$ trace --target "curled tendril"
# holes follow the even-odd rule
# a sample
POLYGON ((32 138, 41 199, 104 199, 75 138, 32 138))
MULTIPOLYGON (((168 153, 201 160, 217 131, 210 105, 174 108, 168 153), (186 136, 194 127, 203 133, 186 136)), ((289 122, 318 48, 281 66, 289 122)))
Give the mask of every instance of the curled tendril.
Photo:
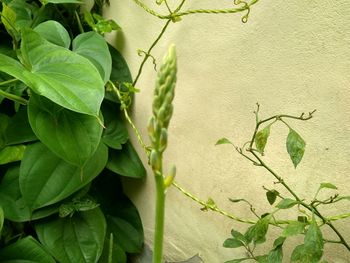
POLYGON ((138 49, 137 52, 138 56, 142 56, 143 54, 147 57, 151 57, 152 59, 153 64, 154 66, 154 70, 157 71, 157 65, 155 57, 149 53, 143 50, 138 49))
POLYGON ((246 1, 238 0, 234 0, 234 5, 238 5, 243 4, 245 9, 247 10, 247 12, 241 19, 242 23, 247 23, 248 21, 249 16, 250 12, 250 6, 246 1))

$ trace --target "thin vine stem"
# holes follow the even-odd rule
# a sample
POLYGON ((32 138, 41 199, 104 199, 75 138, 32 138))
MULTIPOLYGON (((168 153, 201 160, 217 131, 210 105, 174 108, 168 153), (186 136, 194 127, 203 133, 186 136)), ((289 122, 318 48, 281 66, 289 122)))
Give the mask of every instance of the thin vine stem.
POLYGON ((14 101, 19 103, 23 105, 27 105, 28 101, 25 99, 21 97, 4 91, 0 89, 0 95, 6 98, 14 101))
POLYGON ((162 29, 160 33, 153 43, 152 44, 148 50, 145 54, 145 56, 139 67, 138 72, 132 84, 135 87, 138 80, 142 72, 144 66, 146 62, 150 56, 151 52, 153 49, 157 44, 164 34, 169 25, 171 21, 170 18, 165 24, 162 29))

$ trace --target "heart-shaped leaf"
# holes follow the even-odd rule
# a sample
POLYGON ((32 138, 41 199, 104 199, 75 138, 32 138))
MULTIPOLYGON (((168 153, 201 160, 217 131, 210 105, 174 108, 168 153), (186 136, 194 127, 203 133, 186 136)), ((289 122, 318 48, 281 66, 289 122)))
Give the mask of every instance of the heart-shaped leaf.
POLYGON ((23 61, 27 69, 22 74, 16 75, 12 74, 17 72, 12 72, 6 68, 3 71, 18 78, 24 82, 38 94, 44 96, 65 108, 81 113, 98 116, 99 108, 104 95, 104 84, 95 66, 87 59, 67 49, 53 44, 47 41, 36 32, 30 29, 22 29, 22 35, 21 50, 23 61), (21 75, 25 76, 22 80, 21 75))
POLYGON ((73 51, 78 54, 89 59, 98 70, 105 84, 109 79, 111 74, 112 64, 112 59, 105 40, 102 36, 95 32, 88 32, 78 35, 73 41, 73 51))
POLYGON ((34 28, 34 31, 38 33, 44 38, 48 41, 54 44, 64 47, 68 49, 70 45, 71 40, 69 34, 65 28, 59 23, 58 22, 53 20, 43 22, 34 28))
POLYGON ((106 230, 106 222, 103 214, 99 208, 95 208, 95 209, 83 212, 77 212, 71 217, 59 218, 36 224, 36 231, 40 241, 47 249, 59 262, 72 263, 82 262, 87 263, 93 263, 97 262, 102 253, 106 230))
POLYGON ((80 167, 84 166, 87 161, 95 152, 99 144, 103 128, 98 122, 97 118, 93 116, 77 113, 66 109, 58 105, 43 97, 32 95, 29 101, 28 112, 29 122, 35 134, 50 150, 66 161, 80 167))
POLYGON ((32 210, 42 207, 50 205, 62 200, 78 190, 82 188, 98 175, 103 169, 107 160, 107 147, 102 144, 84 167, 80 168, 65 162, 54 154, 42 143, 35 143, 35 144, 28 146, 21 164, 20 175, 20 188, 26 203, 32 210))

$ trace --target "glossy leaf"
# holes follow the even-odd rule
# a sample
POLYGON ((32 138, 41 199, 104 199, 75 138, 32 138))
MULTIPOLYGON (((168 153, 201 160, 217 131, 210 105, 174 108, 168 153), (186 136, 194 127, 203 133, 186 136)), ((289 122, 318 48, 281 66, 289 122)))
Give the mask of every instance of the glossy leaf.
POLYGON ((215 145, 228 144, 232 144, 232 142, 226 138, 222 138, 218 140, 215 145))
POLYGON ((0 184, 0 204, 4 211, 5 218, 17 222, 21 222, 33 220, 38 219, 57 213, 59 207, 55 206, 52 206, 37 210, 32 213, 29 208, 26 204, 21 194, 19 186, 19 167, 13 167, 8 170, 2 180, 0 184))
MULTIPOLYGON (((132 83, 132 79, 130 71, 126 62, 122 55, 121 55, 117 49, 110 45, 108 45, 112 60, 112 69, 110 77, 111 78, 109 79, 115 83, 132 83)), ((106 90, 105 97, 107 99, 111 101, 119 103, 119 99, 118 98, 114 92, 110 90, 106 90)))
POLYGON ((20 144, 37 140, 37 138, 33 132, 30 126, 28 119, 27 111, 27 107, 20 107, 19 111, 15 114, 15 116, 10 119, 7 127, 5 133, 5 139, 6 145, 9 145, 20 144))
POLYGON ((78 113, 68 110, 58 105, 43 97, 32 95, 29 101, 28 112, 29 122, 35 134, 50 150, 66 161, 77 166, 82 167, 95 152, 99 144, 103 128, 99 123, 96 117, 78 113))
POLYGON ((24 151, 26 147, 27 146, 22 145, 18 145, 16 146, 8 146, 0 150, 0 165, 3 164, 11 163, 12 162, 19 161, 22 159, 24 151))
POLYGON ((141 220, 138 211, 131 201, 124 195, 120 180, 116 175, 106 170, 105 173, 94 180, 91 189, 91 193, 96 199, 106 218, 108 227, 107 228, 107 236, 113 233, 115 243, 128 253, 138 253, 142 250, 143 244, 143 229, 141 220))
POLYGON ((42 23, 35 27, 34 30, 35 31, 40 34, 43 38, 52 43, 56 45, 64 47, 68 49, 70 46, 71 40, 69 34, 65 28, 59 23, 58 22, 53 20, 49 20, 42 23))
POLYGON ((276 200, 276 199, 279 194, 279 192, 275 190, 269 190, 266 192, 266 196, 268 201, 270 205, 274 205, 273 204, 276 200))
POLYGON ((295 169, 302 159, 304 154, 306 144, 299 134, 292 129, 290 129, 289 132, 286 143, 287 149, 287 151, 295 167, 295 169))
POLYGON ((105 84, 109 79, 111 74, 112 66, 112 61, 108 46, 105 40, 102 36, 95 32, 88 32, 78 35, 73 41, 73 51, 78 54, 90 60, 90 61, 98 70, 105 84))
POLYGON ((265 147, 267 142, 267 140, 270 134, 270 129, 271 125, 268 125, 263 129, 258 132, 255 137, 255 142, 256 148, 259 152, 259 153, 263 154, 264 152, 265 147))
POLYGON ((22 32, 21 50, 23 59, 27 69, 23 73, 19 74, 17 69, 13 71, 7 67, 3 71, 20 79, 36 93, 49 99, 65 108, 81 113, 98 116, 99 108, 103 98, 104 92, 104 84, 96 68, 85 58, 67 49, 53 44, 47 41, 36 32, 26 28, 22 32))
POLYGON ((19 263, 54 263, 56 262, 43 248, 39 242, 35 240, 32 236, 27 236, 26 238, 20 239, 14 243, 0 250, 0 256, 1 262, 6 263, 10 263, 14 262, 19 263))
POLYGON ((285 227, 282 233, 283 238, 284 237, 287 237, 303 233, 304 229, 305 229, 306 223, 301 222, 297 221, 293 221, 295 222, 292 222, 285 227))
POLYGON ((122 149, 122 144, 126 143, 129 137, 128 132, 122 119, 120 115, 120 111, 118 107, 111 103, 104 103, 102 107, 102 111, 104 118, 105 128, 102 136, 102 140, 105 144, 114 149, 122 149))
POLYGON ((102 253, 106 229, 106 223, 103 214, 98 208, 84 212, 75 213, 73 217, 69 217, 53 219, 49 221, 36 224, 36 232, 40 241, 46 248, 59 262, 72 263, 82 262, 87 263, 95 263, 102 253))
POLYGON ((109 159, 106 167, 110 170, 114 172, 123 176, 137 178, 141 178, 146 176, 146 171, 137 153, 134 149, 130 142, 126 142, 128 143, 124 144, 122 150, 117 151, 112 149, 109 150, 109 159))
POLYGON ((328 183, 321 183, 319 188, 322 189, 322 188, 335 189, 335 190, 338 189, 334 184, 328 183))
POLYGON ((296 205, 297 204, 299 203, 295 200, 287 198, 286 198, 282 200, 276 205, 277 208, 282 209, 287 209, 292 207, 296 205))
POLYGON ((50 205, 62 200, 83 187, 93 180, 103 169, 107 160, 107 147, 102 144, 88 162, 82 169, 73 165, 67 163, 54 154, 42 143, 38 143, 28 146, 21 164, 20 175, 20 188, 26 203, 32 210, 42 207, 50 205))

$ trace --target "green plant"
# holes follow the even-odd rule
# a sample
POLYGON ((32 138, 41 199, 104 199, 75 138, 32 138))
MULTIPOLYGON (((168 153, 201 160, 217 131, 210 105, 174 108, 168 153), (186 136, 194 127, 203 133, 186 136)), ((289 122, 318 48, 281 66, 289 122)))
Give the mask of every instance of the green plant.
POLYGON ((227 248, 235 248, 242 247, 246 249, 247 253, 247 257, 227 261, 227 263, 241 262, 247 260, 253 260, 257 262, 262 262, 275 263, 282 262, 283 256, 283 245, 286 239, 296 235, 304 235, 304 243, 295 247, 292 253, 290 261, 295 262, 316 263, 322 260, 324 245, 326 243, 330 243, 342 245, 350 252, 350 246, 341 233, 332 222, 341 219, 350 217, 350 214, 346 214, 331 216, 326 216, 321 212, 320 207, 325 206, 329 206, 344 200, 350 200, 350 196, 344 196, 334 193, 330 196, 324 199, 318 197, 319 192, 325 189, 337 190, 337 188, 334 184, 326 182, 321 183, 315 195, 308 201, 301 198, 293 189, 291 185, 287 183, 287 180, 275 172, 263 159, 265 147, 269 138, 271 127, 277 122, 281 122, 287 126, 289 131, 286 141, 286 148, 295 169, 303 157, 306 144, 304 140, 287 122, 288 118, 302 121, 306 121, 312 118, 315 111, 310 112, 308 115, 302 114, 299 116, 283 115, 277 115, 264 119, 259 119, 259 104, 255 112, 256 118, 255 130, 250 140, 241 147, 234 146, 232 142, 226 138, 219 139, 216 145, 225 144, 229 144, 233 145, 236 151, 254 165, 265 169, 272 175, 274 180, 278 180, 274 185, 282 187, 285 192, 289 195, 282 195, 279 190, 263 188, 266 190, 266 197, 270 205, 276 204, 272 210, 260 215, 256 213, 253 205, 244 199, 229 199, 233 202, 245 202, 249 204, 250 208, 257 220, 238 220, 252 225, 243 234, 233 228, 231 233, 231 237, 225 240, 223 246, 227 248), (257 255, 255 250, 257 246, 265 242, 267 238, 269 226, 280 227, 280 233, 278 238, 274 241, 272 249, 267 254, 257 255), (297 215, 294 219, 282 220, 279 217, 279 213, 288 209, 296 209, 297 215), (321 228, 326 226, 330 228, 337 238, 333 240, 324 237, 321 228))
POLYGON ((101 17, 101 8, 106 1, 96 1, 91 12, 82 13, 80 0, 50 0, 44 1, 4 0, 1 5, 0 46, 0 254, 0 260, 44 262, 127 262, 127 254, 141 251, 143 243, 143 229, 137 209, 124 194, 119 177, 143 178, 147 173, 131 143, 120 111, 121 103, 113 90, 105 87, 108 82, 115 83, 127 98, 135 90, 131 88, 132 78, 126 62, 116 49, 108 45, 101 34, 119 29, 116 23, 101 17))

